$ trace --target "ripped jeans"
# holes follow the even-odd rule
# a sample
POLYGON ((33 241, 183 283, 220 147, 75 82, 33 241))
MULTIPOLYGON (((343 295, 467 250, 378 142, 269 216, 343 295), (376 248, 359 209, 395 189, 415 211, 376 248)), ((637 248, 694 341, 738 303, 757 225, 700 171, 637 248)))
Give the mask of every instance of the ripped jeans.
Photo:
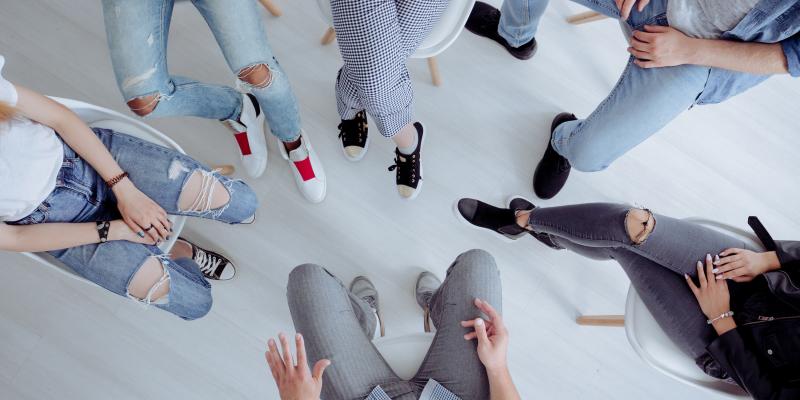
MULTIPOLYGON (((242 109, 242 95, 232 87, 205 83, 186 77, 170 75, 167 66, 167 46, 170 24, 175 0, 103 0, 102 4, 110 54, 117 82, 126 102, 141 97, 155 95, 155 107, 146 117, 191 116, 221 120, 238 119, 242 109)), ((236 80, 240 90, 251 92, 258 100, 273 135, 285 143, 297 140, 301 131, 298 104, 286 75, 272 54, 261 19, 262 11, 256 0, 192 0, 192 4, 202 15, 214 35, 230 69, 244 80, 252 66, 265 65, 269 68, 270 78, 264 82, 248 83, 243 80, 236 80)))
MULTIPOLYGON (((193 159, 178 152, 120 133, 95 127, 94 131, 138 189, 164 208, 168 214, 201 217, 233 224, 244 221, 253 216, 258 204, 256 194, 243 182, 220 176, 193 159), (205 211, 179 211, 178 201, 185 183, 195 171, 202 171, 204 175, 218 179, 230 194, 230 201, 222 207, 205 211)), ((92 244, 49 252, 79 275, 119 295, 131 297, 128 293, 130 283, 139 268, 151 257, 159 257, 165 270, 163 278, 168 280, 169 294, 151 304, 187 320, 197 319, 207 314, 212 304, 211 287, 194 261, 187 258, 172 260, 157 247, 125 241, 110 241, 102 244, 92 244)), ((75 223, 120 219, 114 194, 94 169, 65 144, 63 166, 59 172, 55 189, 35 211, 15 224, 27 224, 66 222, 75 223)))

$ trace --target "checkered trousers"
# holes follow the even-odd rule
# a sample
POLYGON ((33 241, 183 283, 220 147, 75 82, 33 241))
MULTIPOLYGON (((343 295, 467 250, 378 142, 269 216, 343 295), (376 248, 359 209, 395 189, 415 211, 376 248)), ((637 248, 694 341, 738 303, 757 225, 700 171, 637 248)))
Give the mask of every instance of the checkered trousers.
POLYGON ((413 89, 408 70, 405 63, 438 21, 447 5, 448 0, 331 0, 334 28, 344 64, 339 72, 336 85, 338 111, 343 120, 353 119, 358 111, 365 110, 372 117, 382 135, 391 137, 398 133, 402 127, 413 121, 413 89))

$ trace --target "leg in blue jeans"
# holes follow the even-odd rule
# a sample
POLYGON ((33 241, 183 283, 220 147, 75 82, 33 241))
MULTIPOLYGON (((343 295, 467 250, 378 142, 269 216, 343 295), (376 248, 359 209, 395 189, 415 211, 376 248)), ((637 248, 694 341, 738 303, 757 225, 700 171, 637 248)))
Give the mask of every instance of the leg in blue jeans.
POLYGON ((502 5, 498 33, 513 47, 518 47, 531 41, 535 36, 538 29, 539 22, 547 7, 549 0, 505 0, 502 5))

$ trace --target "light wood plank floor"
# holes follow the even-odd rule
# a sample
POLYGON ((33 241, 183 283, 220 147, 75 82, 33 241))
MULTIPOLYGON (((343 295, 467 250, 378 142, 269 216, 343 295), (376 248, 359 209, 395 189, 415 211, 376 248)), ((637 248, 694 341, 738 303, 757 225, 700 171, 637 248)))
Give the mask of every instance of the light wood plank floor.
MULTIPOLYGON (((214 285, 215 307, 205 319, 189 323, 58 275, 16 254, 0 254, 0 393, 8 399, 266 399, 278 396, 261 356, 267 336, 293 329, 284 297, 288 273, 297 263, 314 262, 327 266, 346 281, 361 273, 370 275, 382 293, 389 336, 421 330, 421 314, 410 294, 417 269, 425 267, 441 275, 455 256, 468 248, 482 247, 495 254, 504 277, 504 307, 512 337, 510 362, 514 377, 526 399, 711 399, 715 396, 678 383, 650 369, 631 351, 622 329, 577 327, 573 319, 580 313, 622 313, 628 281, 619 267, 549 250, 530 239, 509 245, 458 223, 450 210, 460 196, 474 196, 498 203, 515 193, 532 196, 530 181, 536 161, 544 149, 551 117, 564 108, 584 117, 603 99, 615 82, 626 60, 625 44, 616 22, 608 20, 577 27, 565 24, 564 17, 583 10, 568 2, 554 1, 541 24, 538 56, 524 63, 511 58, 500 47, 466 32, 440 58, 444 87, 431 87, 424 60, 409 62, 416 87, 418 116, 429 126, 424 193, 414 202, 400 201, 393 186, 391 143, 374 134, 371 152, 357 165, 343 159, 337 137, 333 81, 340 62, 336 46, 322 47, 317 43, 325 28, 311 0, 277 0, 286 13, 281 19, 264 15, 273 49, 288 73, 301 103, 304 125, 326 166, 330 191, 324 204, 310 206, 301 198, 272 141, 268 174, 251 183, 264 203, 256 225, 234 227, 198 220, 188 224, 188 235, 223 249, 236 260, 241 272, 235 281, 214 285)), ((544 205, 610 200, 637 203, 677 217, 699 215, 744 226, 748 215, 758 214, 778 238, 797 237, 800 226, 797 148, 800 85, 787 77, 778 77, 722 105, 696 107, 602 173, 575 173, 562 195, 544 205)), ((7 57, 6 77, 44 93, 83 100, 128 113, 113 81, 99 1, 3 0, 0 15, 0 53, 7 57)), ((232 83, 233 78, 201 17, 187 2, 176 6, 170 41, 170 66, 173 72, 213 82, 232 83)), ((235 145, 221 124, 197 119, 177 118, 151 121, 199 159, 214 164, 234 161, 235 145)))

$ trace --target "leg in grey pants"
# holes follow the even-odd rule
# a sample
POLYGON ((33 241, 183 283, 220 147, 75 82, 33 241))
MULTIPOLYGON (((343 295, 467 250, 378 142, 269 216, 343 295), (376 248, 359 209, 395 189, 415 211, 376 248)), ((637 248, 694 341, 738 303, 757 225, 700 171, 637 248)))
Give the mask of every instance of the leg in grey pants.
MULTIPOLYGON (((582 255, 596 259, 613 259, 620 263, 637 292, 661 327, 684 352, 693 357, 701 368, 708 374, 719 377, 721 371, 708 355, 705 349, 717 335, 706 323, 706 319, 682 276, 686 273, 696 278, 696 263, 708 254, 717 254, 727 248, 751 248, 743 241, 700 225, 660 215, 654 215, 656 225, 644 243, 638 245, 633 243, 626 230, 625 220, 631 206, 619 204, 590 203, 559 207, 537 208, 531 213, 530 224, 535 231, 549 233, 557 244, 582 255)), ((728 282, 735 298, 737 284, 728 282)))
POLYGON ((469 330, 460 326, 460 321, 479 317, 480 311, 472 305, 475 297, 483 298, 501 311, 501 290, 499 276, 493 257, 483 250, 471 250, 459 256, 449 269, 447 277, 432 299, 431 314, 437 333, 418 373, 410 382, 403 381, 393 372, 371 341, 377 322, 368 305, 351 294, 340 281, 322 267, 308 264, 297 267, 290 275, 287 295, 295 329, 304 335, 310 366, 325 357, 333 362, 325 371, 322 399, 364 400, 378 384, 394 399, 416 400, 429 378, 434 379, 464 400, 489 398, 489 388, 486 373, 477 355, 475 341, 467 342, 462 338, 469 330))

